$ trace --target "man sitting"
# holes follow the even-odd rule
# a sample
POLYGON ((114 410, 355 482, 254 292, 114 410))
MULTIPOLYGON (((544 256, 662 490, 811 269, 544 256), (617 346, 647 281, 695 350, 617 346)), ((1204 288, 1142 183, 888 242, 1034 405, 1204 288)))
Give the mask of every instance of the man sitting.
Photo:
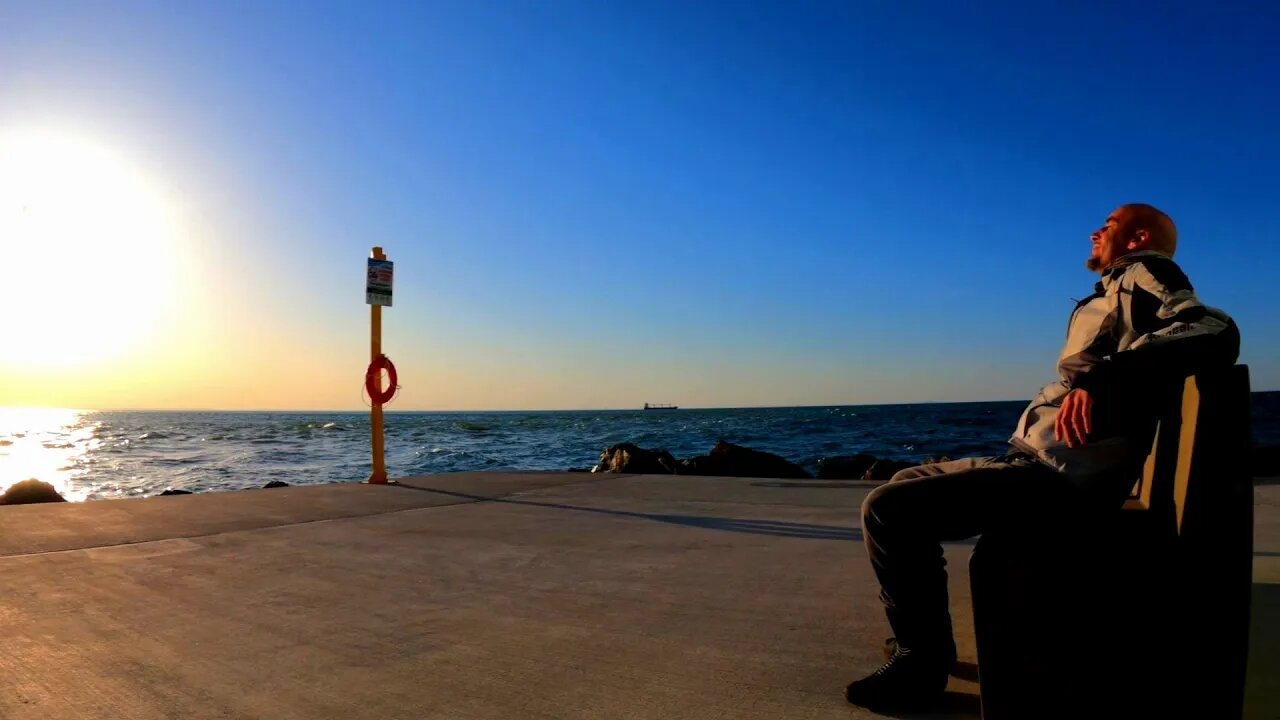
POLYGON ((1139 474, 1155 433, 1155 394, 1166 391, 1173 382, 1208 366, 1233 364, 1239 352, 1239 330, 1225 313, 1201 304, 1186 276, 1171 259, 1177 246, 1174 221, 1150 204, 1127 204, 1115 210, 1091 236, 1092 252, 1086 266, 1102 276, 1091 295, 1077 303, 1069 322, 1066 342, 1058 361, 1058 379, 1043 387, 1021 416, 1006 455, 931 464, 903 470, 867 496, 862 508, 862 529, 896 644, 887 663, 874 673, 847 686, 847 701, 875 710, 898 711, 925 708, 942 697, 955 658, 942 543, 976 536, 1026 514, 1028 507, 1045 508, 1063 517, 1088 508, 1120 507, 1139 474))

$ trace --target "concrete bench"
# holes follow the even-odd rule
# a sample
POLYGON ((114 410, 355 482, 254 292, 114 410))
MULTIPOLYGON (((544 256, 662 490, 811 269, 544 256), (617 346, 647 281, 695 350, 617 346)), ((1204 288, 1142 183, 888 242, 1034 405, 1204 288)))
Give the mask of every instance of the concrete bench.
POLYGON ((992 532, 980 539, 970 559, 983 720, 1062 717, 1241 718, 1248 647, 1253 531, 1253 488, 1247 462, 1251 436, 1249 382, 1245 365, 1190 377, 1162 410, 1152 450, 1124 510, 1082 520, 1065 539, 1062 530, 992 532))

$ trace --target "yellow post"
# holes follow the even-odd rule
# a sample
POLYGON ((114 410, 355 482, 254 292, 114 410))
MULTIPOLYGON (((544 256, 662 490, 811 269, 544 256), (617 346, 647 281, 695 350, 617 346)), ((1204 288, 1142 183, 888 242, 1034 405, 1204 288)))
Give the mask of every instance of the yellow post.
MULTIPOLYGON (((368 482, 372 484, 386 484, 388 480, 385 467, 384 445, 383 410, 381 403, 371 401, 372 464, 373 470, 368 482)), ((381 355, 381 306, 374 303, 371 307, 371 362, 376 361, 381 355)), ((386 257, 381 247, 372 247, 371 258, 385 261, 386 257)), ((381 380, 377 380, 380 386, 381 380)))

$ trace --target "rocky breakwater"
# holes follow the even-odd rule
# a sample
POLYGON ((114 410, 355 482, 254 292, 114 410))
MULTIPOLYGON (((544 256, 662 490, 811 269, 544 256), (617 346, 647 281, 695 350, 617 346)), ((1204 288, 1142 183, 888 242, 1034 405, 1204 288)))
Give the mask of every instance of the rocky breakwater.
POLYGON ((1280 446, 1258 446, 1253 448, 1251 455, 1252 476, 1257 479, 1264 479, 1270 482, 1280 482, 1280 446))
MULTIPOLYGON (((617 444, 604 449, 592 472, 600 472, 801 479, 814 478, 813 474, 801 466, 777 455, 720 440, 706 455, 677 460, 665 449, 650 450, 631 443, 617 444)), ((877 458, 867 453, 850 456, 836 456, 822 459, 819 463, 817 479, 887 480, 900 469, 912 466, 916 463, 877 458)))
MULTIPOLYGON (((705 455, 679 460, 663 449, 651 450, 629 443, 613 445, 603 450, 598 463, 590 472, 599 472, 805 479, 816 477, 803 467, 774 454, 737 445, 721 440, 705 455)), ((900 470, 921 464, 951 460, 947 456, 927 458, 921 463, 876 457, 865 452, 853 455, 825 457, 819 461, 816 478, 876 481, 887 481, 900 470)), ((1280 482, 1280 446, 1259 446, 1252 449, 1248 465, 1252 476, 1260 482, 1280 482)))
MULTIPOLYGON (((0 493, 0 505, 19 505, 58 502, 67 502, 65 498, 59 493, 53 485, 33 478, 15 483, 2 493, 0 493)), ((155 497, 193 494, 192 491, 180 489, 168 489, 156 494, 155 497)), ((262 487, 267 488, 289 487, 289 484, 281 481, 271 481, 262 487)))

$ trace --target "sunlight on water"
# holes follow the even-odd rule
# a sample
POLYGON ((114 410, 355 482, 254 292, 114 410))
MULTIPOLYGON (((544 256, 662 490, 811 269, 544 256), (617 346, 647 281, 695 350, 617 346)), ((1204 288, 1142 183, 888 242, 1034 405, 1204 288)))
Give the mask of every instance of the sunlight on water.
POLYGON ((97 422, 88 422, 83 411, 63 409, 0 408, 0 489, 5 489, 22 480, 33 478, 50 483, 69 501, 83 500, 86 493, 76 488, 74 479, 84 471, 79 462, 101 443, 95 436, 97 422))

